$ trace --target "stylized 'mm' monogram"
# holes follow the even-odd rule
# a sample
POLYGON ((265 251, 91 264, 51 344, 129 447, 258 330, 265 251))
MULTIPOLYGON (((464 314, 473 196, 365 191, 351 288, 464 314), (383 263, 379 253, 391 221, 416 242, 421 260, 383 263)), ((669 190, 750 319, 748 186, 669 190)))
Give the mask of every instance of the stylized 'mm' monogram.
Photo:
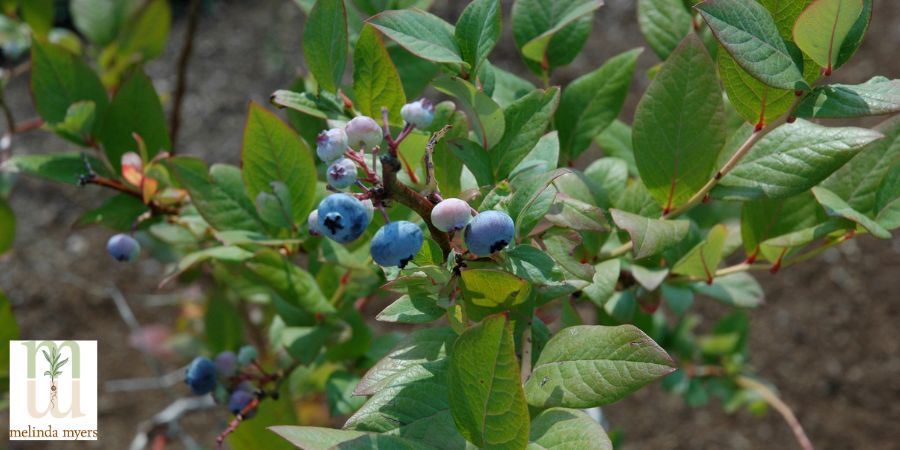
POLYGON ((80 395, 81 391, 80 378, 80 346, 74 341, 65 341, 59 346, 51 341, 42 341, 38 343, 30 341, 21 344, 27 348, 27 389, 28 411, 31 416, 35 418, 43 417, 49 413, 57 419, 71 415, 73 418, 86 416, 81 410, 80 395), (53 378, 50 395, 51 401, 45 410, 39 411, 37 405, 37 384, 44 379, 37 377, 37 367, 38 355, 42 353, 46 356, 50 354, 57 355, 65 348, 69 348, 71 362, 69 366, 71 374, 71 403, 68 411, 61 411, 56 399, 57 387, 55 377, 53 378))

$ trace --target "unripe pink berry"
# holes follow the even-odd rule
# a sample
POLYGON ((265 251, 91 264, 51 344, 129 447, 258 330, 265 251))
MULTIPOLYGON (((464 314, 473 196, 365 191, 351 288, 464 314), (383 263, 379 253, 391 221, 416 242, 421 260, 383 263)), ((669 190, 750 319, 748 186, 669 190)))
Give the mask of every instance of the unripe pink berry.
POLYGON ((464 228, 469 222, 472 216, 470 207, 465 201, 454 198, 448 198, 435 205, 431 213, 431 219, 434 226, 440 230, 446 232, 459 230, 464 228))
POLYGON ((326 162, 330 162, 342 157, 348 146, 348 137, 344 130, 340 128, 333 128, 321 132, 318 136, 316 141, 317 147, 316 151, 320 159, 326 162))
POLYGON ((434 105, 426 99, 423 98, 413 102, 408 103, 401 108, 401 116, 406 122, 420 129, 428 127, 433 122, 435 110, 434 105))
POLYGON ((345 128, 349 146, 358 150, 361 146, 370 149, 380 144, 383 138, 383 131, 376 121, 370 117, 366 116, 357 116, 348 122, 345 128))

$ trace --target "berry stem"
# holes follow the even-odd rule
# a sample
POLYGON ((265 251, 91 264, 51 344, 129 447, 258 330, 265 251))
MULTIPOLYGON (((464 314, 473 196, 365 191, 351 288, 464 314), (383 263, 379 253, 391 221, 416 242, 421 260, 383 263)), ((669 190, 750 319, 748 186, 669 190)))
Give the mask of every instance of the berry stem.
POLYGON ((426 223, 433 238, 441 248, 445 257, 450 251, 450 242, 446 233, 436 228, 431 221, 431 211, 434 206, 428 199, 399 181, 396 175, 401 168, 400 161, 393 155, 389 154, 381 156, 383 191, 379 196, 379 204, 383 204, 382 200, 392 198, 416 212, 426 223))

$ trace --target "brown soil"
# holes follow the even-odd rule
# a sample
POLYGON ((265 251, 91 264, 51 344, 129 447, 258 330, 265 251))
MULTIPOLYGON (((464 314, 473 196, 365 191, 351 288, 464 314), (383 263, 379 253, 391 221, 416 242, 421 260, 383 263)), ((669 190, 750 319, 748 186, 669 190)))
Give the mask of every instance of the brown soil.
MULTIPOLYGON (((760 375, 775 384, 786 402, 793 407, 815 445, 823 449, 900 449, 900 340, 897 332, 900 315, 897 275, 900 271, 900 242, 859 238, 804 265, 774 275, 760 275, 768 303, 751 313, 751 360, 760 375)), ((128 345, 128 331, 104 287, 116 284, 124 293, 142 324, 175 325, 181 293, 155 289, 164 267, 147 258, 130 265, 113 263, 104 252, 109 230, 71 228, 82 210, 100 203, 99 192, 20 178, 11 200, 19 221, 14 251, 0 258, 0 285, 12 302, 24 339, 99 339, 101 385, 108 380, 148 376, 153 373, 139 353, 128 345)), ((300 43, 302 14, 289 0, 227 1, 216 2, 202 20, 192 64, 179 152, 202 156, 209 161, 236 163, 239 159, 242 127, 248 99, 265 102, 272 91, 288 85, 301 63, 300 43)), ((727 416, 716 402, 694 410, 654 385, 604 410, 613 427, 625 433, 624 449, 796 449, 796 442, 780 417, 772 411, 760 419, 743 412, 727 416)), ((835 75, 841 81, 863 82, 876 73, 897 79, 900 69, 896 51, 900 46, 900 5, 894 2, 877 1, 875 19, 864 46, 848 68, 835 75)), ((634 2, 609 2, 597 15, 594 32, 587 48, 573 65, 558 72, 556 81, 567 81, 613 55, 644 43, 635 23, 634 2)), ((100 387, 100 441, 83 443, 85 448, 122 449, 129 444, 139 424, 172 401, 158 391, 106 395, 100 387)), ((176 23, 165 57, 147 67, 161 92, 170 92, 174 85, 174 64, 184 31, 183 20, 176 23)), ((199 413, 183 421, 183 428, 208 448, 227 418, 223 411, 199 413)), ((37 131, 16 139, 16 153, 45 153, 68 148, 61 140, 37 131)), ((8 88, 9 100, 20 119, 34 117, 25 83, 20 78, 8 88)), ((624 115, 627 119, 647 82, 643 72, 658 61, 649 49, 641 56, 639 71, 624 115)), ((504 40, 492 58, 501 66, 522 73, 525 69, 514 52, 507 25, 504 40)), ((694 308, 711 322, 727 311, 709 301, 699 301, 694 308)), ((71 445, 44 442, 10 447, 26 449, 62 449, 71 445)), ((458 14, 459 6, 439 1, 437 9, 458 14)), ((185 360, 165 360, 163 370, 176 370, 185 360)), ((175 391, 188 393, 180 384, 175 391)), ((182 448, 178 442, 166 448, 182 448)))

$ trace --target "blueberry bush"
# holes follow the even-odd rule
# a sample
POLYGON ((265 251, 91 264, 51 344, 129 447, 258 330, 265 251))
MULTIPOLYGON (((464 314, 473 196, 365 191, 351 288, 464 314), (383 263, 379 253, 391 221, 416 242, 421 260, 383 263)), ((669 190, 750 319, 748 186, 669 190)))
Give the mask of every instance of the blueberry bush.
MULTIPOLYGON (((177 135, 180 96, 177 92, 170 121, 142 63, 161 54, 172 15, 167 1, 72 0, 70 10, 77 34, 52 28, 52 0, 4 0, 3 51, 8 55, 31 53, 25 69, 4 72, 5 79, 27 73, 39 119, 17 123, 4 103, 7 119, 0 196, 8 196, 17 172, 113 193, 80 221, 113 229, 107 251, 118 262, 156 257, 169 267, 161 282, 202 285, 209 291, 200 353, 187 368, 185 395, 210 395, 235 416, 217 443, 248 448, 613 448, 598 409, 660 379, 664 387, 696 406, 718 396, 725 410, 776 408, 804 448, 813 448, 796 418, 749 362, 747 309, 760 306, 763 292, 751 272, 776 273, 864 233, 886 240, 900 224, 900 119, 900 81, 877 76, 860 85, 834 84, 828 78, 849 61, 867 33, 873 0, 638 0, 638 24, 659 63, 643 74, 634 74, 641 47, 615 56, 563 86, 550 86, 552 72, 572 62, 587 41, 601 0, 514 0, 507 18, 499 0, 474 0, 453 23, 427 12, 430 0, 296 0, 307 16, 301 45, 308 73, 271 95, 271 105, 249 103, 240 167, 179 155, 177 135), (13 155, 15 134, 40 129, 84 148, 72 153, 13 155), (523 78, 490 63, 503 26, 509 27, 530 74, 523 78), (698 295, 734 308, 703 333, 691 307, 698 295), (635 76, 650 78, 630 124, 618 119, 635 76), (873 129, 834 124, 869 116, 888 116, 873 129), (326 404, 330 419, 316 420, 301 412, 310 403, 326 404), (364 313, 375 303, 385 305, 373 319, 364 313)), ((15 217, 0 199, 0 252, 9 247, 15 217)), ((15 324, 5 304, 0 321, 15 324)))

